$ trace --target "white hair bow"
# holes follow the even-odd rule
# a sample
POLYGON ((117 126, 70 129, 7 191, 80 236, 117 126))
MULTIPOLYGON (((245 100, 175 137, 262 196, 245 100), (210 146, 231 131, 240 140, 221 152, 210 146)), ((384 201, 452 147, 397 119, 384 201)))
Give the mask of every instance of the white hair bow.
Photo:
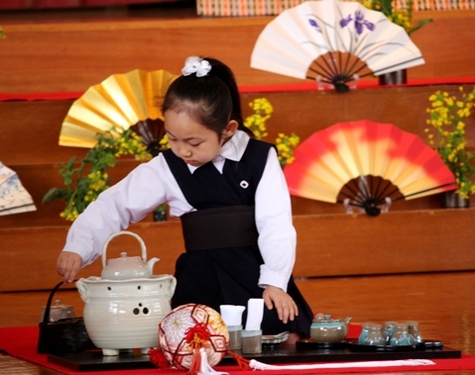
POLYGON ((211 69, 211 65, 208 61, 196 56, 191 56, 186 59, 185 64, 181 71, 184 76, 187 76, 191 74, 196 73, 196 77, 202 77, 207 75, 211 69))

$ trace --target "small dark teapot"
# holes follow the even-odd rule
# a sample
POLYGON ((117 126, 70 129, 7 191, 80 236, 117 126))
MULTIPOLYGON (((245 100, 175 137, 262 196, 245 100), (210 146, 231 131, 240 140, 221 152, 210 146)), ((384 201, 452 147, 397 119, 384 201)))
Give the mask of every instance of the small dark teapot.
POLYGON ((352 318, 348 317, 344 319, 331 319, 330 315, 320 313, 315 315, 310 328, 310 334, 313 341, 323 343, 338 343, 342 341, 346 336, 348 332, 348 325, 352 318))
MULTIPOLYGON (((74 318, 76 315, 73 306, 63 304, 58 298, 50 307, 49 321, 52 322, 62 319, 74 318)), ((43 322, 44 314, 47 306, 43 306, 40 316, 39 322, 43 322)))

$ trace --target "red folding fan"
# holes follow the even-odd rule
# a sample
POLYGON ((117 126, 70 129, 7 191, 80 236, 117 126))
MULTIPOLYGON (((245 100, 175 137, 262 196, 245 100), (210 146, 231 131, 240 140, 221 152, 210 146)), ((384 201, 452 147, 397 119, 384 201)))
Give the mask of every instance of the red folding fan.
POLYGON ((341 203, 363 208, 369 215, 378 215, 383 204, 401 199, 411 199, 456 189, 457 185, 453 174, 444 163, 438 153, 423 142, 417 135, 403 131, 394 125, 361 120, 361 121, 338 123, 313 134, 296 148, 294 153, 295 161, 285 166, 284 172, 292 195, 333 203, 341 203))

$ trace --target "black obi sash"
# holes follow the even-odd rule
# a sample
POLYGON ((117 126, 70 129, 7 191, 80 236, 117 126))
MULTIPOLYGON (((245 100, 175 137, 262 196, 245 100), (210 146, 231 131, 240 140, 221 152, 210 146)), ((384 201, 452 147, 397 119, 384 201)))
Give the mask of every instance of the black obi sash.
POLYGON ((238 162, 226 160, 224 166, 222 175, 210 161, 191 173, 186 164, 170 150, 166 150, 163 154, 186 199, 197 211, 186 214, 181 216, 186 251, 242 246, 257 245, 258 232, 255 224, 254 201, 256 189, 263 173, 271 144, 251 138, 242 157, 238 162))
POLYGON ((181 217, 181 220, 186 251, 235 247, 257 245, 258 234, 255 222, 254 206, 230 206, 197 211, 186 214, 181 217))

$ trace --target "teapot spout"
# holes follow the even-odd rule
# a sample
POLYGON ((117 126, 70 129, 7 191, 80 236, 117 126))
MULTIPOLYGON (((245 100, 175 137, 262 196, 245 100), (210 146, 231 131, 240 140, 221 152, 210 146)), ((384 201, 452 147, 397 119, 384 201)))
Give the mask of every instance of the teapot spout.
POLYGON ((148 261, 146 265, 149 273, 151 277, 153 275, 153 271, 154 265, 161 259, 154 257, 148 261))
POLYGON ((346 317, 344 320, 346 324, 349 324, 352 319, 352 317, 346 317))

